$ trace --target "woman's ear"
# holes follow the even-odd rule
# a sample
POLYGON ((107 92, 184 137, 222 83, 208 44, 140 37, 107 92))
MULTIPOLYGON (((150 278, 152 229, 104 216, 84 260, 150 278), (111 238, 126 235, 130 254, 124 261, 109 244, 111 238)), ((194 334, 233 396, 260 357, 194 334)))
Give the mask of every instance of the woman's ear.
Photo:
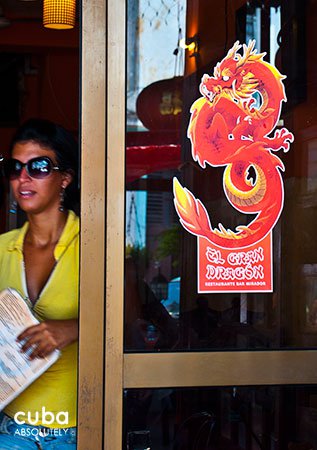
POLYGON ((71 183, 74 177, 73 175, 73 171, 69 170, 62 173, 62 185, 64 189, 71 183))

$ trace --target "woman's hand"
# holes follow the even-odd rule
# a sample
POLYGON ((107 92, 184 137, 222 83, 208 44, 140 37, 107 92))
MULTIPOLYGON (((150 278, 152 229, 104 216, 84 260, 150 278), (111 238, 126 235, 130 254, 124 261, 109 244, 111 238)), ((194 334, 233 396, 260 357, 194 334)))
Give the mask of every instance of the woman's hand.
POLYGON ((78 319, 70 319, 68 320, 47 320, 37 325, 32 326, 23 331, 17 338, 17 341, 22 343, 21 351, 24 352, 30 351, 33 347, 33 351, 29 354, 29 359, 44 358, 57 349, 61 350, 68 345, 74 342, 78 339, 78 319))

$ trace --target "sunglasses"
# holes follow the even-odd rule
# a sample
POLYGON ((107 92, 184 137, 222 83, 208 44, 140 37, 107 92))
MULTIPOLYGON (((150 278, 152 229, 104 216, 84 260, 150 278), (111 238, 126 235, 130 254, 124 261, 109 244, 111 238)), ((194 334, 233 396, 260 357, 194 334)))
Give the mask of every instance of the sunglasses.
POLYGON ((53 171, 60 170, 59 166, 55 166, 51 159, 45 156, 41 156, 39 157, 33 158, 25 163, 13 158, 8 159, 4 161, 4 172, 7 177, 11 180, 18 179, 21 175, 23 169, 25 166, 27 174, 32 178, 37 179, 42 179, 48 177, 53 171))

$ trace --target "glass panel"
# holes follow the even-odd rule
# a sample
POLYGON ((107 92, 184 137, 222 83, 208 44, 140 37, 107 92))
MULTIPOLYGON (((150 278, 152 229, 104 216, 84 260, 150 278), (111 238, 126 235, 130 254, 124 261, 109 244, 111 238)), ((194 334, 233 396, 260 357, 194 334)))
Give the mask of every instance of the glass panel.
POLYGON ((136 450, 154 449, 159 450, 273 450, 281 449, 296 450, 313 450, 317 448, 317 419, 316 386, 253 386, 249 387, 227 387, 195 389, 138 389, 125 391, 124 396, 125 419, 123 449, 136 450))
POLYGON ((315 63, 310 56, 314 53, 316 8, 314 1, 279 0, 267 2, 237 0, 212 2, 192 1, 128 0, 126 170, 126 257, 125 298, 125 351, 144 351, 211 349, 247 349, 312 348, 316 346, 317 251, 314 236, 317 215, 316 194, 317 185, 316 154, 317 133, 316 96, 314 86, 315 63), (244 48, 234 47, 236 41, 248 44, 253 38, 256 42, 244 48))

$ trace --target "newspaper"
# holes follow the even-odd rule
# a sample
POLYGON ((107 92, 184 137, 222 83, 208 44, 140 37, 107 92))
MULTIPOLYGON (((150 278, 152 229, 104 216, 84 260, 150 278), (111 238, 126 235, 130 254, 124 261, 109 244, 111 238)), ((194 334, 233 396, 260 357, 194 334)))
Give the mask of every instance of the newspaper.
POLYGON ((28 327, 39 323, 32 313, 20 294, 13 289, 9 288, 0 292, 0 411, 16 397, 37 378, 51 366, 58 358, 61 353, 57 350, 45 358, 36 358, 33 360, 28 360, 28 354, 20 351, 21 344, 16 341, 17 336, 28 327))

